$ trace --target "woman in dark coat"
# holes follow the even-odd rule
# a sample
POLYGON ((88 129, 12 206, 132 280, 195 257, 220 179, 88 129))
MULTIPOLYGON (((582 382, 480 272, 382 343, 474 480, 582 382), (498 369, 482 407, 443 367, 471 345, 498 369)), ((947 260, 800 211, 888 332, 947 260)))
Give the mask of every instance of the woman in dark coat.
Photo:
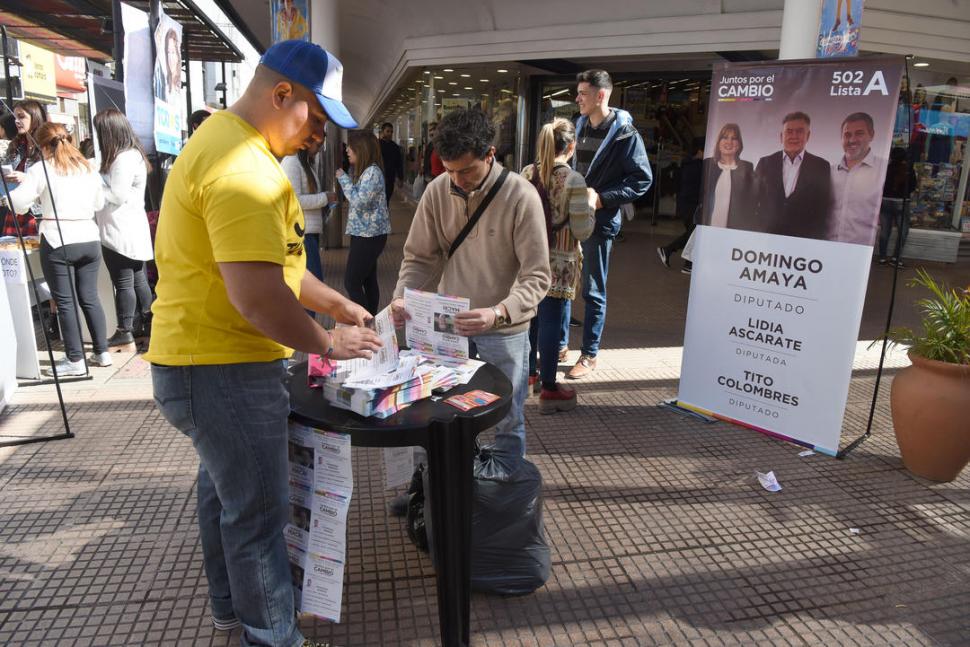
POLYGON ((704 171, 705 175, 702 224, 735 229, 755 229, 752 224, 755 199, 755 184, 753 163, 739 159, 743 148, 743 140, 739 126, 734 123, 726 123, 720 130, 716 142, 713 156, 704 160, 704 171))

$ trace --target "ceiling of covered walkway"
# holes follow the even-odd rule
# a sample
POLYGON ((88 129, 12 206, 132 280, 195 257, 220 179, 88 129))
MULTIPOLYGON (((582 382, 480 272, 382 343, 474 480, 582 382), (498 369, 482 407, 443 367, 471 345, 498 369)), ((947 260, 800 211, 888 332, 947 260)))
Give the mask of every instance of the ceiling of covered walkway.
MULTIPOLYGON (((675 54, 774 51, 778 46, 784 0, 652 0, 643 3, 626 0, 559 0, 555 1, 483 0, 473 3, 436 0, 309 0, 325 14, 328 6, 337 14, 337 27, 314 24, 323 18, 311 12, 312 33, 336 33, 336 49, 345 67, 344 90, 346 103, 358 119, 370 119, 412 67, 509 61, 529 62, 531 66, 557 71, 579 61, 615 60, 675 54)), ((970 64, 970 11, 965 1, 925 0, 917 7, 907 0, 867 0, 861 44, 865 50, 903 54, 912 53, 970 64)), ((226 11, 240 20, 245 31, 264 48, 270 41, 270 12, 268 0, 216 0, 226 11)))

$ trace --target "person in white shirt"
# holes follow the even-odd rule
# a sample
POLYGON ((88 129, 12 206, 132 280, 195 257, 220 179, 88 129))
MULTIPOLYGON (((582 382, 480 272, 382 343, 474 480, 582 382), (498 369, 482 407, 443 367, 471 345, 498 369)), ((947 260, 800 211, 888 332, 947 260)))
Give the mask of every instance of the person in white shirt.
POLYGON ((84 363, 80 327, 70 285, 72 268, 76 279, 78 303, 84 315, 95 351, 88 361, 97 366, 109 366, 112 362, 107 346, 105 316, 97 295, 97 282, 101 256, 100 237, 94 214, 104 206, 104 193, 101 180, 95 170, 72 143, 66 128, 61 124, 49 122, 38 128, 35 136, 37 144, 46 163, 50 184, 45 177, 43 164, 35 164, 24 174, 21 184, 10 193, 11 209, 17 213, 24 213, 39 199, 44 217, 38 226, 41 239, 40 254, 42 270, 58 308, 58 318, 67 357, 56 362, 50 371, 60 376, 82 375, 87 371, 84 363))
POLYGON ((320 238, 322 234, 325 210, 330 201, 327 193, 323 191, 316 174, 313 169, 316 154, 321 144, 315 141, 309 148, 300 151, 295 155, 284 157, 281 161, 281 165, 292 185, 304 213, 305 223, 304 248, 307 258, 306 262, 307 270, 319 280, 323 281, 322 263, 320 253, 320 238))
POLYGON ((874 137, 874 124, 871 116, 863 111, 847 115, 841 126, 841 138, 844 155, 832 169, 833 204, 828 240, 872 246, 875 240, 887 163, 885 159, 878 158, 870 148, 874 137))
POLYGON ((117 331, 107 340, 110 347, 123 346, 134 342, 134 316, 137 305, 143 322, 142 333, 150 328, 152 295, 145 273, 145 262, 153 258, 153 248, 144 203, 145 190, 150 166, 139 141, 125 115, 116 109, 105 109, 94 116, 94 124, 97 134, 101 160, 100 170, 104 184, 105 206, 98 213, 96 218, 99 230, 103 256, 114 286, 117 318, 117 331))

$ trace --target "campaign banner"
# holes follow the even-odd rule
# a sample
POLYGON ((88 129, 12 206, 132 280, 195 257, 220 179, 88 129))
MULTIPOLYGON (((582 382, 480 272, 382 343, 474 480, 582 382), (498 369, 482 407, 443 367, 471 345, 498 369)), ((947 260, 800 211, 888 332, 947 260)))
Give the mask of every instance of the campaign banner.
POLYGON ((821 58, 856 56, 858 52, 863 8, 863 0, 821 0, 821 4, 816 57, 821 58))
MULTIPOLYGON (((125 113, 146 152, 151 153, 155 151, 154 129, 155 125, 155 98, 152 85, 154 79, 153 75, 152 44, 153 35, 150 29, 148 13, 139 10, 124 2, 120 5, 124 32, 123 67, 125 71, 123 81, 123 95, 120 102, 112 96, 111 100, 98 103, 95 113, 111 106, 125 113)), ((96 138, 96 131, 92 136, 96 138)))
POLYGON ((860 324, 886 172, 903 63, 900 57, 728 64, 714 68, 705 155, 701 220, 697 230, 678 400, 680 405, 829 453, 837 454, 858 329, 860 324))
POLYGON ((160 9, 158 23, 154 31, 155 53, 155 61, 153 77, 154 109, 154 135, 155 147, 159 152, 177 155, 181 149, 182 139, 182 26, 171 18, 160 9))

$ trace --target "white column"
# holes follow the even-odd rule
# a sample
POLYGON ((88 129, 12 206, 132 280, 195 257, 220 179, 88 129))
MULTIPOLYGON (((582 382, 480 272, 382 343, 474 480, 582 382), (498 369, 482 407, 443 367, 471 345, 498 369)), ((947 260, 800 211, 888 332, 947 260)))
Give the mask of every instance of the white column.
POLYGON ((817 50, 818 29, 821 7, 819 0, 785 0, 779 52, 779 59, 789 59, 814 58, 817 50))
POLYGON ((340 57, 339 34, 338 0, 310 0, 310 29, 311 41, 326 49, 339 58, 340 57))

